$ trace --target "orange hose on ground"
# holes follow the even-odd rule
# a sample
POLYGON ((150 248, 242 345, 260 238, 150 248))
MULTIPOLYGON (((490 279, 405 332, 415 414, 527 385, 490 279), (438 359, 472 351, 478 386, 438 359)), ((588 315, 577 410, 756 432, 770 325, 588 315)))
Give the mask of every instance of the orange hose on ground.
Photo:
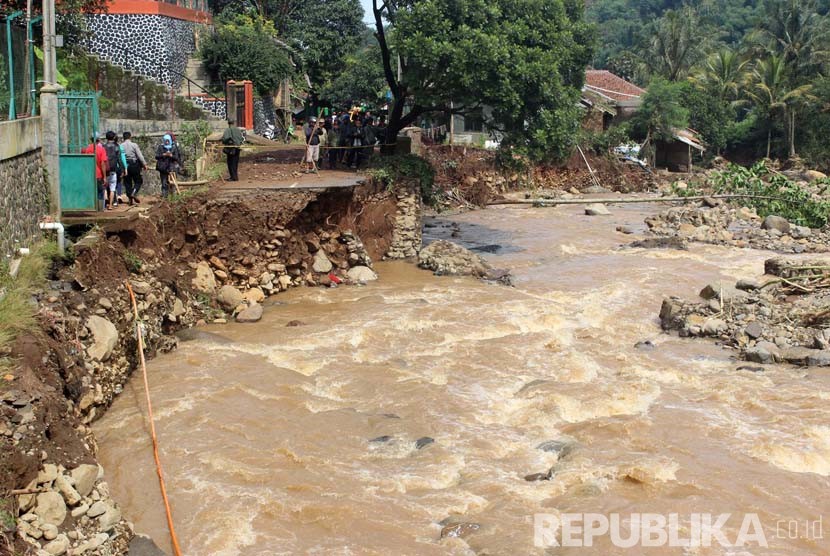
POLYGON ((175 531, 172 517, 172 513, 167 494, 160 460, 152 407, 149 390, 149 385, 145 362, 143 337, 135 295, 128 280, 124 282, 128 289, 134 313, 138 343, 138 350, 143 376, 150 427, 151 437, 156 468, 159 480, 161 494, 164 503, 174 556, 181 556, 181 551, 175 531))

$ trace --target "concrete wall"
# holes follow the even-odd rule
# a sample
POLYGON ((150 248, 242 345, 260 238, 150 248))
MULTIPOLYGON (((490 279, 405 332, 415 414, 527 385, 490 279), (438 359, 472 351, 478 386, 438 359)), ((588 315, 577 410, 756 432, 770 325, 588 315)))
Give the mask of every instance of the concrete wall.
POLYGON ((39 117, 0 123, 0 256, 6 257, 19 247, 28 246, 34 238, 40 235, 38 224, 41 218, 49 212, 49 193, 41 156, 41 119, 39 117))

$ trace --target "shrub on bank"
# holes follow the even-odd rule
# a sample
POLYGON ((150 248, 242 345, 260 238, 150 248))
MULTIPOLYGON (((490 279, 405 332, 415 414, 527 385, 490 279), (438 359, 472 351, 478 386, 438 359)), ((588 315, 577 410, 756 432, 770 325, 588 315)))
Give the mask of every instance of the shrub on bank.
POLYGON ((424 203, 432 205, 435 200, 435 170, 428 161, 418 155, 406 154, 408 155, 378 156, 372 158, 367 173, 372 179, 386 187, 390 187, 407 182, 414 182, 419 188, 424 203))
MULTIPOLYGON (((715 194, 732 194, 751 195, 752 197, 740 200, 741 204, 754 208, 760 216, 777 215, 785 218, 794 224, 816 228, 824 227, 830 218, 830 201, 814 195, 811 191, 791 180, 784 175, 771 169, 762 161, 749 168, 735 165, 731 165, 722 171, 714 172, 710 179, 715 194)), ((812 183, 813 188, 821 189, 825 186, 830 186, 830 180, 825 179, 812 183)))

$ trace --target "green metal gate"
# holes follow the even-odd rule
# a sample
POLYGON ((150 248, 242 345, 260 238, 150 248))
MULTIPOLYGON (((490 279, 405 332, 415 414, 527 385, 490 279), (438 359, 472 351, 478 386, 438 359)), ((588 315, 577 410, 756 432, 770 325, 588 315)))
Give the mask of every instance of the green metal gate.
POLYGON ((77 211, 96 210, 98 199, 97 185, 95 171, 95 154, 82 154, 82 150, 93 142, 92 137, 97 134, 99 123, 98 92, 76 92, 66 91, 58 94, 59 120, 59 151, 61 206, 63 211, 77 211))

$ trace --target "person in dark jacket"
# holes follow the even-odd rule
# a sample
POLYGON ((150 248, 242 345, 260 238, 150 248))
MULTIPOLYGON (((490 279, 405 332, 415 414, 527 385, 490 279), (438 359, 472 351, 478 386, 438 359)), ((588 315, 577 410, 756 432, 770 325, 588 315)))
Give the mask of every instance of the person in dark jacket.
POLYGON ((228 122, 228 128, 224 131, 221 143, 226 146, 222 149, 227 158, 227 165, 229 173, 229 181, 239 181, 238 171, 240 156, 240 150, 238 147, 242 145, 244 141, 244 136, 241 130, 235 124, 235 120, 229 117, 228 122))
POLYGON ((165 134, 161 143, 156 150, 156 157, 157 163, 156 168, 160 175, 162 197, 166 198, 169 194, 169 176, 179 171, 182 159, 178 146, 172 138, 171 134, 165 134))
POLYGON ((127 166, 127 174, 124 180, 126 191, 130 205, 140 202, 138 194, 143 183, 142 171, 147 171, 147 165, 142 152, 139 146, 131 140, 131 134, 128 130, 123 133, 123 139, 122 148, 125 154, 127 166))
POLYGON ((343 149, 337 149, 340 139, 340 122, 336 117, 327 129, 326 140, 327 154, 329 169, 333 170, 337 168, 339 154, 343 149))
POLYGON ((356 118, 349 134, 349 156, 348 165, 353 169, 359 168, 362 162, 364 148, 367 142, 366 136, 366 132, 361 119, 356 118))

